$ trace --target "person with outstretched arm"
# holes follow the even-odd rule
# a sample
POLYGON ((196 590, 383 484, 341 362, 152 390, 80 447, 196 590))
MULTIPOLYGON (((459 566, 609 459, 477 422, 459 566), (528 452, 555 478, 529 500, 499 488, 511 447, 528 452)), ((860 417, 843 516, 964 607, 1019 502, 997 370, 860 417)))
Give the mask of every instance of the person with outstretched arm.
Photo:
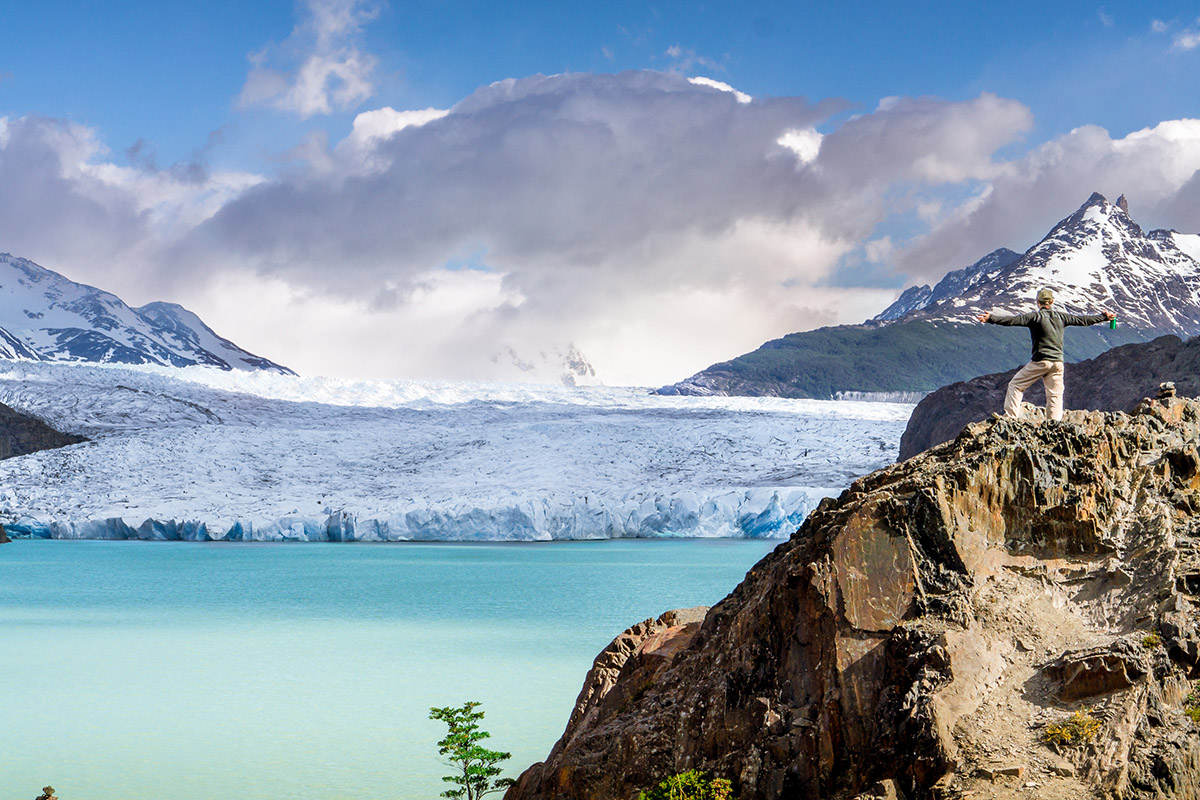
POLYGON ((1096 315, 1077 315, 1053 310, 1054 296, 1050 289, 1044 288, 1037 293, 1037 311, 1013 316, 985 313, 978 316, 979 322, 1010 326, 1029 327, 1032 339, 1032 360, 1019 370, 1009 382, 1004 403, 1004 416, 1019 419, 1023 393, 1038 380, 1042 379, 1045 389, 1047 418, 1061 421, 1063 414, 1064 372, 1063 338, 1066 326, 1087 326, 1114 319, 1116 314, 1107 310, 1096 315))

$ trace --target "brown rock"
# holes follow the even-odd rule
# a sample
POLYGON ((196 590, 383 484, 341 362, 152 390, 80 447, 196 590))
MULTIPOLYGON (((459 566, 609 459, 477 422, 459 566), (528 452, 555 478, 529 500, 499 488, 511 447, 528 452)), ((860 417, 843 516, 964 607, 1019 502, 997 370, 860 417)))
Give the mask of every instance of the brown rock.
MULTIPOLYGON (((1174 336, 1164 336, 1150 342, 1131 344, 1114 348, 1092 359, 1066 365, 1064 402, 1066 409, 1117 411, 1130 411, 1148 394, 1157 393, 1159 384, 1173 380, 1178 395, 1200 396, 1200 336, 1184 342, 1174 336)), ((899 458, 903 460, 936 445, 952 440, 970 423, 985 420, 993 413, 1001 410, 1008 382, 1015 372, 1016 367, 1008 372, 986 375, 945 386, 926 396, 914 410, 901 440, 899 458)), ((1025 393, 1025 400, 1036 405, 1045 403, 1041 382, 1025 393)))
POLYGON ((1035 720, 1064 719, 1063 693, 1097 702, 1095 739, 1074 756, 1080 769, 1029 788, 1032 797, 1060 800, 1095 796, 1200 798, 1200 741, 1180 710, 1194 664, 1196 598, 1180 589, 1180 574, 1200 573, 1184 543, 1200 537, 1200 525, 1182 498, 1194 481, 1188 448, 1200 439, 1200 402, 1176 399, 1143 404, 1132 415, 1077 412, 1063 424, 988 423, 971 427, 954 441, 863 478, 835 500, 823 502, 794 536, 757 564, 732 594, 708 611, 644 621, 621 635, 595 661, 563 737, 545 760, 523 773, 507 800, 607 800, 629 798, 674 773, 696 768, 732 781, 739 799, 798 798, 838 800, 870 795, 882 781, 914 800, 969 794, 976 769, 1043 762, 1050 756, 1035 720), (1147 631, 1158 631, 1163 643, 1150 653, 1141 644, 1147 631), (1050 648, 1063 656, 1045 665, 1037 659, 1050 648), (1016 648, 1017 639, 1039 643, 1035 653, 1016 648))
POLYGON ((1139 652, 1138 645, 1128 641, 1119 641, 1112 644, 1066 653, 1045 668, 1045 672, 1050 679, 1060 683, 1059 696, 1065 703, 1127 689, 1146 675, 1148 669, 1143 652, 1139 652))
POLYGON ((981 777, 990 780, 994 780, 1003 776, 1021 778, 1024 776, 1026 768, 1021 765, 1008 765, 1004 766, 982 767, 977 770, 977 774, 981 777))

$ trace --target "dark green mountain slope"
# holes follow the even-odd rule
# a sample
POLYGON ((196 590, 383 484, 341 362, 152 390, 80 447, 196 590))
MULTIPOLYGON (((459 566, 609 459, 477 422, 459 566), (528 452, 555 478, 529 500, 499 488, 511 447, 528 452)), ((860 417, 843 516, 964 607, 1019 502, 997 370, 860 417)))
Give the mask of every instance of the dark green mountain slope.
MULTIPOLYGON (((841 391, 876 392, 931 391, 948 383, 965 380, 979 374, 1006 370, 1029 361, 1030 339, 1027 330, 995 326, 919 320, 883 326, 868 325, 832 327, 792 334, 766 343, 756 350, 713 366, 680 383, 657 390, 663 394, 723 394, 826 399, 841 391)), ((1067 330, 1066 355, 1068 362, 1091 358, 1117 345, 1150 340, 1155 334, 1130 328, 1095 326, 1067 330)))

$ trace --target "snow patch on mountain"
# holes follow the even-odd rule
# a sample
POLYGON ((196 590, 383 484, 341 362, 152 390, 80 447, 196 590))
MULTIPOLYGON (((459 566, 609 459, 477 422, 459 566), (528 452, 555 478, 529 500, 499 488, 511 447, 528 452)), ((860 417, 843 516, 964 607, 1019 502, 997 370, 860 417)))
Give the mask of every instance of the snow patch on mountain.
POLYGON ((662 536, 788 536, 822 497, 836 494, 856 477, 893 461, 912 405, 743 398, 685 398, 653 396, 632 388, 357 381, 199 368, 125 367, 12 362, 0 367, 0 401, 91 441, 0 462, 0 518, 12 532, 61 538, 404 540, 409 539, 565 539, 662 536))
MULTIPOLYGON (((1200 263, 1200 234, 1184 234, 1173 231, 1167 232, 1175 246, 1194 260, 1200 263)), ((1152 233, 1160 233, 1158 230, 1152 233)))

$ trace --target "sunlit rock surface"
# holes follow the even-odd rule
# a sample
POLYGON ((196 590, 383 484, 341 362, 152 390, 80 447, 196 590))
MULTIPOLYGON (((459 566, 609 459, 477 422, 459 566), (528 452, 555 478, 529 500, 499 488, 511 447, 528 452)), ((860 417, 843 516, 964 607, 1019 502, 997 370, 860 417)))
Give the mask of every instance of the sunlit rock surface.
POLYGON ((566 732, 545 761, 526 770, 507 800, 628 798, 671 774, 694 768, 730 779, 739 798, 966 797, 1200 797, 1200 733, 1184 711, 1200 661, 1196 595, 1200 590, 1200 402, 1178 398, 1144 404, 1133 413, 1069 412, 1064 423, 986 422, 971 426, 955 441, 862 478, 835 500, 825 500, 794 536, 753 568, 731 595, 707 612, 702 623, 668 615, 628 630, 596 660, 566 732), (1098 721, 1096 737, 1078 746, 1050 748, 1044 734, 1076 710, 1098 721))

